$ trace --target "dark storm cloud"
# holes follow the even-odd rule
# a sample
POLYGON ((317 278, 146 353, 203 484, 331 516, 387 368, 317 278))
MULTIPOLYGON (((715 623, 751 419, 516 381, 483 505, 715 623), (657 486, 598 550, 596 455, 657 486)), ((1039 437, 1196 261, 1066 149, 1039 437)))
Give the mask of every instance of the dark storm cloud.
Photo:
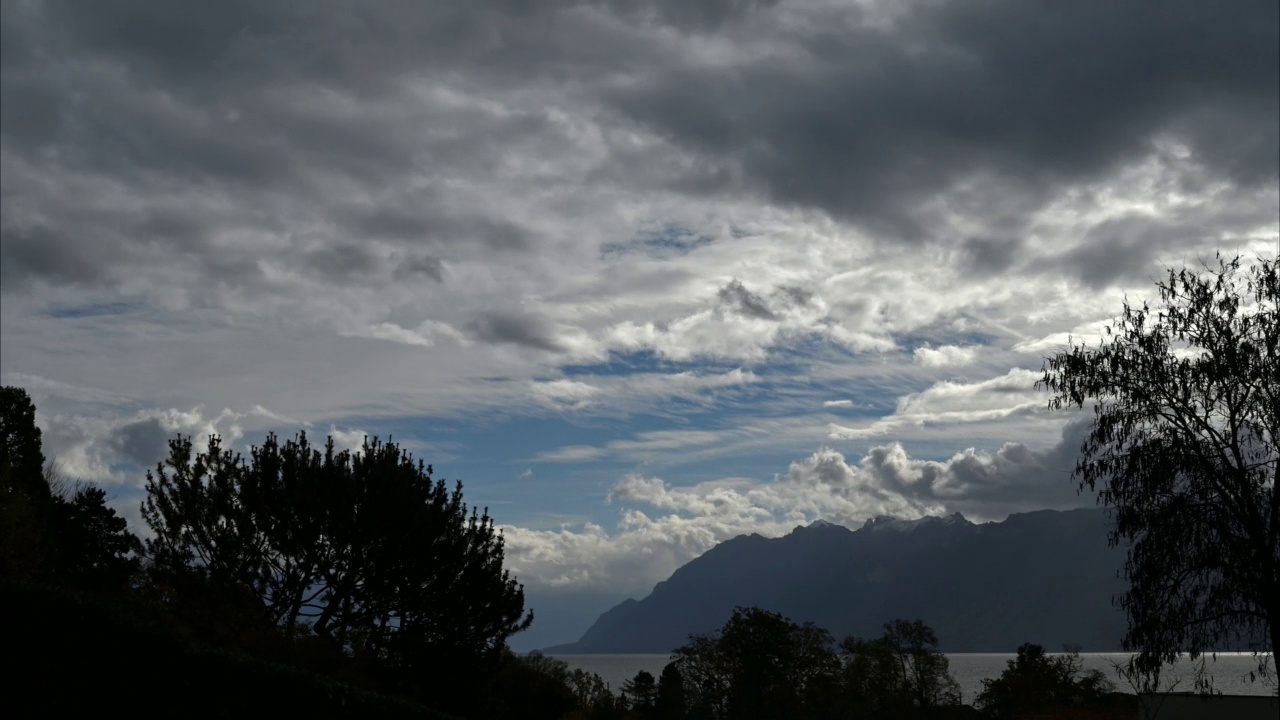
POLYGON ((473 337, 484 342, 511 344, 549 352, 562 352, 564 348, 556 337, 555 328, 546 321, 537 317, 523 314, 504 312, 489 312, 478 317, 469 328, 473 337))
POLYGON ((113 443, 121 458, 140 467, 150 467, 167 455, 169 434, 156 418, 149 418, 124 425, 116 431, 113 443))
POLYGON ((1147 268, 1147 261, 1161 248, 1179 240, 1185 240, 1195 230, 1165 220, 1141 215, 1129 215, 1100 223, 1091 229, 1085 242, 1065 256, 1065 265, 1091 286, 1098 289, 1105 288, 1134 268, 1147 268))
POLYGON ((735 279, 718 291, 718 298, 723 305, 749 317, 768 320, 776 320, 777 316, 769 307, 765 299, 748 290, 739 280, 735 279))
POLYGON ((920 204, 970 178, 982 179, 996 196, 1015 195, 1030 210, 1064 183, 1088 181, 1151 152, 1151 140, 1162 133, 1178 138, 1219 178, 1245 184, 1274 182, 1278 159, 1277 112, 1280 23, 1273 0, 1222 4, 1197 2, 1029 3, 1012 1, 975 3, 917 3, 887 31, 848 12, 768 38, 800 53, 729 65, 697 63, 678 64, 612 93, 615 108, 696 153, 712 158, 733 158, 748 183, 780 202, 813 206, 911 240, 930 234, 920 204))
MULTIPOLYGON (((149 245, 157 241, 181 255, 208 256, 216 253, 206 242, 213 231, 282 233, 297 229, 297 211, 324 215, 337 237, 436 245, 477 245, 488 250, 520 249, 527 244, 528 230, 495 214, 482 216, 458 207, 457 198, 427 187, 404 198, 351 211, 333 197, 340 183, 380 195, 403 194, 404 177, 425 172, 442 178, 455 170, 497 165, 507 143, 536 139, 546 123, 539 113, 492 113, 440 103, 415 106, 401 82, 406 76, 434 78, 433 71, 484 63, 485 32, 518 23, 499 6, 470 13, 467 4, 386 3, 373 8, 355 4, 133 2, 56 2, 4 5, 3 123, 0 138, 6 157, 2 253, 7 282, 31 275, 52 281, 93 282, 112 278, 114 268, 143 256, 152 267, 166 260, 149 245), (184 218, 152 201, 128 208, 92 207, 85 197, 47 191, 69 176, 110 178, 121 190, 152 198, 167 192, 221 196, 227 205, 216 209, 183 205, 184 218), (469 128, 434 140, 426 129, 436 126, 469 128)), ((326 279, 373 270, 372 258, 339 241, 338 247, 316 252, 303 265, 326 279)), ((410 263, 404 271, 439 276, 439 265, 410 263)), ((219 266, 245 266, 220 248, 219 266)), ((239 285, 242 278, 216 278, 239 285)))
POLYGON ((961 248, 965 255, 969 268, 978 273, 999 273, 1009 268, 1017 259, 1022 243, 1016 238, 987 238, 969 238, 961 242, 961 248))
MULTIPOLYGON (((216 2, 52 0, 3 4, 0 140, 5 156, 0 252, 7 287, 29 276, 52 282, 94 283, 129 276, 136 263, 191 262, 216 270, 209 280, 236 285, 260 281, 248 244, 226 248, 211 239, 223 233, 288 235, 301 224, 325 226, 336 247, 301 265, 321 278, 370 272, 368 258, 342 263, 343 247, 376 239, 433 259, 417 273, 439 278, 440 260, 536 250, 535 219, 477 196, 477 189, 509 197, 559 187, 554 211, 570 221, 586 211, 572 207, 583 188, 735 200, 755 192, 778 204, 816 208, 892 239, 958 241, 975 271, 1001 272, 1020 267, 1029 216, 1070 185, 1098 180, 1125 163, 1149 156, 1157 139, 1180 142, 1200 171, 1185 175, 1193 195, 1226 181, 1227 196, 1276 184, 1280 25, 1274 0, 1027 3, 896 3, 824 7, 748 0, 569 2, 216 2), (536 180, 495 192, 512 157, 545 168, 536 180), (84 192, 48 191, 92 176, 115 184, 96 206, 84 192), (164 207, 150 199, 167 192, 217 196, 222 206, 191 207, 183 197, 164 207), (562 163, 577 162, 583 137, 594 138, 600 156, 571 175, 562 163), (663 152, 632 137, 638 130, 669 143, 663 152), (556 120, 556 112, 590 120, 586 131, 556 120), (951 215, 983 229, 948 232, 951 215), (120 196, 140 198, 135 207, 121 207, 120 196)), ((1146 249, 1134 240, 1107 251, 1081 250, 1068 266, 1099 286, 1179 241, 1162 236, 1146 249)), ((1274 200, 1241 212, 1234 230, 1274 218, 1274 200)))
POLYGON ((358 236, 396 241, 429 242, 442 244, 457 243, 473 243, 492 250, 515 250, 527 248, 531 241, 530 233, 519 225, 496 217, 449 215, 445 199, 424 194, 413 208, 399 208, 391 206, 348 208, 336 213, 343 225, 358 236))
POLYGON ((942 463, 913 461, 892 446, 872 448, 863 462, 862 469, 870 474, 882 490, 926 503, 941 502, 950 510, 990 517, 1035 509, 1080 507, 1093 504, 1093 494, 1079 492, 1078 483, 1071 478, 1081 444, 1092 424, 1087 420, 1075 420, 1064 426, 1060 442, 1048 448, 1035 449, 1021 443, 1007 443, 994 453, 962 452, 942 463))
POLYGON ((72 240, 42 226, 19 229, 0 228, 0 276, 7 287, 16 287, 34 277, 72 285, 93 282, 100 277, 101 266, 88 257, 72 240))
POLYGON ((780 0, 609 0, 607 5, 629 19, 648 19, 692 31, 706 31, 713 30, 732 20, 762 9, 777 5, 780 0))
POLYGON ((380 263, 377 257, 366 248, 359 245, 345 244, 318 249, 310 253, 306 259, 309 264, 331 280, 345 280, 355 276, 370 273, 379 268, 380 263))
POLYGON ((437 281, 443 281, 443 264, 440 259, 434 257, 422 255, 413 255, 404 259, 396 266, 395 275, 399 279, 422 277, 427 277, 437 281))

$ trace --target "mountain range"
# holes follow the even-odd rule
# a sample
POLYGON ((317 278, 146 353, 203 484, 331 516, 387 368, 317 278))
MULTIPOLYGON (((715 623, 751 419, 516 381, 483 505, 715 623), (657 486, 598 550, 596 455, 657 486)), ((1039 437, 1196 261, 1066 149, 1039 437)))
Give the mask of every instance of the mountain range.
POLYGON ((666 653, 686 643, 691 633, 709 633, 724 624, 736 606, 759 606, 798 621, 811 621, 831 631, 837 639, 847 635, 878 637, 884 623, 896 618, 921 619, 936 631, 943 652, 1012 652, 1023 642, 1034 642, 1054 651, 1071 644, 1085 651, 1118 651, 1126 620, 1112 599, 1126 589, 1121 573, 1125 552, 1107 545, 1107 517, 1101 509, 1017 513, 1000 522, 976 524, 958 514, 907 521, 880 516, 854 530, 820 520, 777 539, 745 534, 724 542, 678 569, 642 600, 627 600, 604 612, 577 642, 546 648, 546 653, 666 653))

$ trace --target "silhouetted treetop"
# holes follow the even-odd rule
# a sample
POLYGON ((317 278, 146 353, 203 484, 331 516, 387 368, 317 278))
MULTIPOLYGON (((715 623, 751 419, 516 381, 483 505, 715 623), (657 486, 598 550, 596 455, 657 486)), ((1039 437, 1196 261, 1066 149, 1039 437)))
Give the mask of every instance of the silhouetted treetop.
POLYGON ((1026 643, 1018 648, 1016 658, 1007 662, 1007 667, 998 679, 984 679, 982 692, 974 703, 986 713, 996 718, 1010 718, 1039 715, 1099 703, 1115 688, 1100 670, 1084 670, 1078 651, 1049 656, 1041 645, 1026 643))
POLYGON ((170 456, 148 474, 142 515, 155 534, 146 547, 159 570, 197 574, 213 585, 244 587, 257 596, 265 613, 288 633, 311 632, 350 652, 367 653, 404 672, 446 654, 456 661, 497 651, 510 635, 529 626, 522 588, 503 568, 503 540, 487 513, 469 509, 462 499, 461 482, 450 491, 443 480, 432 480, 432 469, 393 443, 367 439, 359 452, 337 451, 331 437, 322 449, 312 446, 304 432, 284 443, 271 434, 245 458, 222 446, 220 439, 212 436, 206 451, 196 452, 189 437, 170 441, 170 456))

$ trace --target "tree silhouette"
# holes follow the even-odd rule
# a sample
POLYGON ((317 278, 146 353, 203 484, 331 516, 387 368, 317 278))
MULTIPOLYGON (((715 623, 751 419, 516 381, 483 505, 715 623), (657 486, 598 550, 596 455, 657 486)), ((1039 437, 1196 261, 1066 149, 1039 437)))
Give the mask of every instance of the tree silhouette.
POLYGON ((917 710, 960 703, 959 687, 949 672, 949 663, 945 655, 937 651, 938 640, 933 630, 920 620, 908 621, 899 619, 886 624, 884 635, 873 640, 850 637, 842 641, 840 647, 844 663, 845 686, 851 703, 888 717, 909 714, 917 710))
POLYGON ((655 709, 658 693, 657 681, 651 673, 641 670, 632 678, 623 683, 622 692, 630 707, 638 712, 642 718, 652 717, 655 709))
POLYGON ((822 720, 866 713, 878 718, 916 717, 942 706, 959 704, 959 687, 950 675, 947 658, 938 652, 935 632, 921 621, 896 620, 885 625, 885 635, 872 641, 846 637, 836 653, 830 633, 810 623, 797 624, 777 614, 757 608, 739 608, 717 633, 691 635, 687 644, 675 650, 658 683, 655 717, 718 720, 744 720, 785 717, 797 720, 822 720))
POLYGON ((45 541, 53 499, 43 473, 45 459, 42 451, 41 432, 35 423, 35 407, 25 390, 16 387, 0 386, 0 578, 29 579, 38 574, 43 566, 46 552, 45 541))
POLYGON ((486 511, 467 510, 459 482, 452 491, 425 466, 394 444, 367 439, 359 452, 337 451, 331 437, 322 451, 310 445, 305 433, 283 444, 272 434, 244 460, 212 436, 206 451, 195 453, 190 437, 170 441, 170 456, 147 475, 147 496, 141 512, 154 534, 146 547, 157 568, 177 575, 193 574, 214 588, 240 588, 256 597, 259 609, 288 634, 311 632, 341 650, 373 658, 391 672, 394 683, 422 675, 428 666, 453 670, 461 676, 470 661, 495 656, 510 635, 529 626, 533 614, 525 614, 523 590, 503 567, 503 540, 486 511))
POLYGON ((1115 510, 1110 542, 1129 544, 1125 573, 1131 587, 1119 602, 1129 617, 1124 648, 1141 651, 1134 663, 1136 670, 1157 677, 1161 666, 1186 651, 1193 659, 1204 652, 1243 646, 1256 651, 1274 650, 1280 643, 1280 500, 1275 487, 1280 458, 1280 277, 1275 262, 1259 259, 1246 273, 1238 260, 1218 257, 1218 267, 1198 273, 1184 267, 1158 283, 1159 307, 1134 307, 1127 303, 1099 346, 1074 345, 1046 360, 1038 386, 1053 392, 1050 408, 1092 407, 1094 419, 1073 474, 1083 488, 1099 489, 1099 501, 1115 510))
POLYGON ((127 522, 106 504, 105 490, 91 485, 69 487, 45 461, 41 432, 35 423, 35 406, 22 388, 0 386, 0 577, 39 581, 87 591, 114 591, 123 589, 138 568, 141 544, 127 528, 127 522))
POLYGON ((694 711, 719 719, 750 720, 754 718, 802 717, 806 696, 812 683, 821 677, 834 675, 838 667, 830 633, 810 623, 796 624, 778 614, 755 608, 736 608, 732 616, 718 632, 711 635, 692 635, 688 644, 674 651, 673 656, 694 711))
POLYGON ((106 493, 102 488, 87 485, 77 487, 65 498, 56 495, 50 526, 54 535, 48 573, 54 583, 82 590, 104 592, 124 590, 140 568, 141 541, 128 530, 128 522, 106 504, 106 493))
POLYGON ((1016 659, 1007 661, 1007 667, 998 679, 984 679, 982 692, 975 701, 976 706, 995 718, 1010 718, 1037 715, 1098 702, 1115 689, 1100 670, 1083 671, 1078 651, 1055 656, 1047 655, 1042 646, 1028 643, 1018 647, 1016 659))
POLYGON ((683 675, 677 662, 669 662, 663 669, 659 676, 655 712, 656 717, 662 720, 684 720, 687 716, 687 700, 683 675))

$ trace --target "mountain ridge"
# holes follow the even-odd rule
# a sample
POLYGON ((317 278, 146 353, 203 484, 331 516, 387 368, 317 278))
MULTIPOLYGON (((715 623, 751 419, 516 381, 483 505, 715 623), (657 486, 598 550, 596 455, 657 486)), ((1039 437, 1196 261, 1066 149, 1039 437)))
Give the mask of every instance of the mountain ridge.
POLYGON ((975 524, 958 513, 907 520, 883 517, 869 519, 857 530, 819 520, 775 538, 744 534, 725 541, 677 569, 642 599, 623 601, 601 615, 577 642, 546 648, 546 653, 665 653, 685 643, 690 633, 707 633, 719 627, 736 606, 754 605, 827 628, 838 638, 848 635, 877 636, 883 624, 895 618, 922 619, 937 631, 941 650, 948 652, 1012 652, 1021 642, 1037 642, 1052 650, 1069 643, 1087 651, 1117 651, 1126 625, 1123 614, 1112 606, 1112 597, 1126 589, 1119 576, 1125 553, 1108 545, 1104 510, 1090 508, 1065 511, 1043 510, 1011 515, 1002 522, 975 524))

